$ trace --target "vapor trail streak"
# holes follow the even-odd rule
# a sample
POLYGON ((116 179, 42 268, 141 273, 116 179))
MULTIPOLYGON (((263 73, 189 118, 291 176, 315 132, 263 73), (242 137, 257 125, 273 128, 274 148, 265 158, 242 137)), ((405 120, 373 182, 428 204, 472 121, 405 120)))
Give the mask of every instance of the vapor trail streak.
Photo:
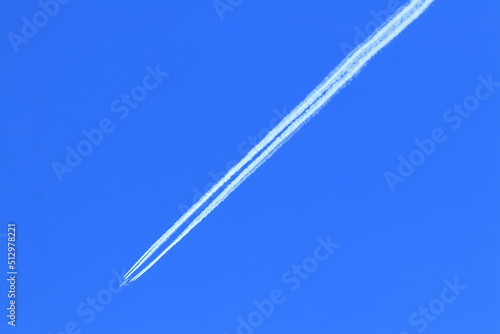
POLYGON ((265 161, 269 158, 302 126, 324 106, 330 98, 334 95, 366 65, 369 60, 400 33, 426 10, 434 0, 412 0, 409 4, 399 9, 392 17, 388 19, 385 25, 373 34, 345 58, 308 96, 273 129, 236 165, 174 224, 165 234, 160 237, 124 276, 124 280, 132 282, 138 279, 200 222, 265 161), (167 240, 189 218, 224 186, 233 176, 237 176, 207 206, 168 247, 135 276, 131 277, 167 240))

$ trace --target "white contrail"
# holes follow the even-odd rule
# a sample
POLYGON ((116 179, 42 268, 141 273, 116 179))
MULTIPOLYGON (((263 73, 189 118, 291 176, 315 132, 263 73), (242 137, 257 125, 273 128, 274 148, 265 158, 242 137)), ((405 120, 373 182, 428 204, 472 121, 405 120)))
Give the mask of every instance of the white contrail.
POLYGON ((322 85, 326 84, 326 78, 321 85, 315 88, 304 101, 303 101, 291 112, 287 115, 254 147, 234 166, 208 191, 174 223, 174 225, 167 230, 141 257, 124 276, 124 280, 129 277, 164 243, 165 243, 172 234, 202 206, 234 176, 239 173, 242 168, 247 164, 268 145, 275 139, 277 135, 281 132, 309 106, 311 101, 315 100, 321 93, 319 89, 322 85))
POLYGON ((213 210, 235 189, 278 149, 303 125, 323 107, 333 95, 339 91, 348 81, 352 79, 373 56, 393 39, 412 22, 422 14, 434 0, 413 0, 408 5, 403 7, 389 19, 387 23, 353 51, 349 56, 328 75, 322 83, 318 86, 286 117, 236 165, 194 205, 159 239, 150 248, 129 271, 125 276, 126 281, 135 281, 150 268, 213 210), (159 247, 191 216, 228 181, 237 174, 236 177, 186 228, 167 248, 134 277, 130 278, 134 272, 152 256, 159 247), (248 166, 241 170, 250 161, 248 166), (252 161, 255 156, 258 157, 252 161))

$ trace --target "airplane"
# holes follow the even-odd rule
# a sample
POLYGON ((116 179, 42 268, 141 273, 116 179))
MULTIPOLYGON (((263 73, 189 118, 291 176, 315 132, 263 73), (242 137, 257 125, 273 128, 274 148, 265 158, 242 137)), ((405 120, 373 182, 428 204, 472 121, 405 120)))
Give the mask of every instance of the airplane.
POLYGON ((120 278, 119 281, 120 285, 119 283, 119 287, 129 286, 131 284, 128 279, 126 280, 125 280, 122 278, 120 278))

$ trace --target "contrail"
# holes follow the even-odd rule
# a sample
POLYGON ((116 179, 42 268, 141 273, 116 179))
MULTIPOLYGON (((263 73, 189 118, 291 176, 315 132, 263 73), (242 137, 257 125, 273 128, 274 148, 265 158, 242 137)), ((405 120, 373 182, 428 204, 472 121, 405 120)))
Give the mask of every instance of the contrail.
POLYGON ((346 57, 308 96, 273 129, 236 165, 177 221, 167 232, 158 239, 124 276, 125 283, 135 281, 150 268, 200 222, 265 161, 273 155, 294 133, 317 113, 329 100, 333 96, 365 66, 369 60, 426 10, 434 0, 412 0, 409 4, 401 8, 388 20, 384 26, 372 34, 369 38, 346 57), (237 176, 207 206, 168 247, 135 276, 131 277, 167 240, 178 228, 198 210, 226 184, 233 176, 237 176))
POLYGON ((319 90, 320 85, 313 90, 308 97, 302 102, 279 123, 254 147, 234 166, 229 170, 225 176, 221 179, 207 192, 186 212, 176 221, 172 227, 167 230, 141 257, 123 277, 126 279, 131 276, 133 272, 145 262, 174 232, 202 206, 233 177, 240 172, 243 167, 251 161, 271 142, 275 139, 277 135, 281 132, 309 106, 309 100, 315 100, 321 93, 319 90))

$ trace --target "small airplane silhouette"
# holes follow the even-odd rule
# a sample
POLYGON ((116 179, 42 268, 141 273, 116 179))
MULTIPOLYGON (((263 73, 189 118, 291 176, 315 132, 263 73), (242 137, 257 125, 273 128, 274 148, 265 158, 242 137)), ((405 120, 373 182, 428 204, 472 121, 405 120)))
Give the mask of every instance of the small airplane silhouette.
POLYGON ((131 284, 129 280, 127 279, 120 278, 119 281, 119 287, 129 286, 131 284))

